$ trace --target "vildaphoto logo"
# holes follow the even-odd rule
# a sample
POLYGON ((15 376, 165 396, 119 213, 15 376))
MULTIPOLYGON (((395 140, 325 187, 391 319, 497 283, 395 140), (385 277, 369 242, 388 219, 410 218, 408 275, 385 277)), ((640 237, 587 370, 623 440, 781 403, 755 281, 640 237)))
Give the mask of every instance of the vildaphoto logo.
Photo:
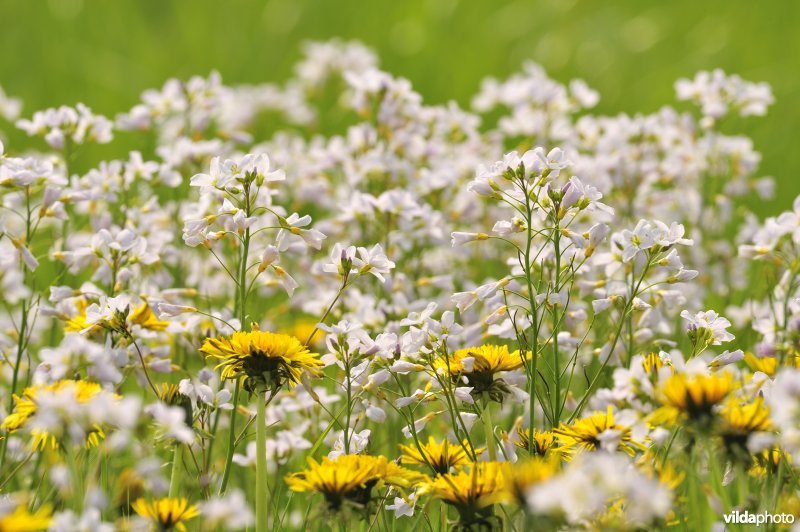
POLYGON ((795 515, 783 513, 778 514, 774 514, 766 512, 756 513, 752 513, 746 510, 744 511, 735 510, 723 516, 725 524, 754 524, 758 526, 765 524, 792 524, 795 520, 795 515))

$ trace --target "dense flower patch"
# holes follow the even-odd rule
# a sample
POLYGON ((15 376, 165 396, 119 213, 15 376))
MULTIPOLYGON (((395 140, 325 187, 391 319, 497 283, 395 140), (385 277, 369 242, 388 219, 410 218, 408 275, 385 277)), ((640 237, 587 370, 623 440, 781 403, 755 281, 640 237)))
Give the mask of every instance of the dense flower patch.
POLYGON ((111 119, 82 104, 21 115, 21 103, 0 91, 0 116, 32 137, 38 152, 0 144, 0 326, 0 530, 235 530, 354 530, 707 529, 743 512, 795 515, 800 507, 795 459, 800 447, 800 207, 761 221, 749 210, 773 194, 773 180, 758 174, 759 155, 748 138, 727 132, 743 117, 764 115, 773 99, 769 87, 715 70, 676 82, 682 112, 668 106, 652 114, 604 116, 589 113, 600 96, 579 79, 562 86, 532 62, 507 80, 486 79, 470 107, 425 104, 408 81, 379 70, 373 53, 356 42, 309 43, 293 77, 283 85, 226 86, 216 73, 146 91, 137 106, 111 119), (114 160, 91 161, 92 143, 120 146, 114 160))

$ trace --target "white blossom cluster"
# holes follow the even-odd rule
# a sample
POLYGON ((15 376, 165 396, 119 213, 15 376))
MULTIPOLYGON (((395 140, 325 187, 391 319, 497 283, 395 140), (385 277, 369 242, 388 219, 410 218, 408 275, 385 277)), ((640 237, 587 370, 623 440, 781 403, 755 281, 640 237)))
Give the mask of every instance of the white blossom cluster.
MULTIPOLYGON (((321 354, 330 379, 303 383, 269 401, 267 454, 270 471, 281 471, 321 448, 331 459, 438 433, 455 443, 470 439, 489 399, 502 404, 498 434, 504 461, 519 460, 512 436, 612 409, 617 422, 599 435, 598 451, 579 454, 556 475, 525 493, 525 508, 573 527, 590 523, 621 498, 625 523, 643 528, 666 519, 676 499, 668 487, 621 452, 630 438, 641 444, 636 453, 665 445, 665 430, 647 422, 659 409, 659 392, 676 373, 748 381, 734 396, 742 401, 766 397, 775 431, 751 435, 747 444, 758 451, 779 443, 793 454, 800 453, 800 382, 794 365, 800 344, 800 199, 785 213, 759 222, 741 199, 773 196, 773 179, 757 174, 760 157, 749 138, 722 134, 716 123, 729 114, 764 116, 773 99, 769 87, 715 70, 676 83, 677 98, 699 106, 699 114, 666 107, 650 115, 588 115, 600 96, 580 79, 561 85, 532 62, 507 80, 486 79, 467 110, 454 103, 427 105, 409 81, 380 70, 374 53, 357 42, 308 43, 291 79, 283 85, 227 86, 216 72, 143 92, 140 103, 111 120, 82 105, 39 111, 20 121, 20 102, 0 91, 0 116, 52 148, 35 154, 0 143, 0 288, 5 309, 0 315, 0 422, 11 414, 24 388, 36 388, 36 412, 24 430, 6 435, 9 457, 25 459, 25 430, 75 445, 102 427, 104 454, 131 457, 151 493, 167 491, 156 443, 180 442, 193 451, 201 490, 216 493, 223 474, 207 454, 223 441, 208 436, 227 424, 232 411, 253 416, 254 404, 197 353, 204 340, 243 329, 287 331, 321 354), (453 382, 447 365, 453 352, 483 344, 515 345, 524 364, 494 369, 488 383, 473 378, 484 362, 474 354, 458 359, 463 373, 453 382), (111 143, 117 130, 140 136, 155 146, 89 165, 73 157, 90 143, 111 143), (333 92, 346 120, 337 130, 326 121, 325 92, 333 92), (73 379, 96 382, 102 390, 84 399, 72 387, 46 388, 73 379), (153 381, 174 383, 183 403, 163 400, 153 381), (265 138, 261 124, 288 124, 265 138), (379 429, 387 424, 402 429, 388 436, 379 429)), ((239 490, 204 498, 200 511, 207 529, 242 529, 254 523, 250 506, 239 490)), ((82 514, 66 508, 55 513, 52 530, 109 530, 110 493, 88 497, 82 514)), ((246 471, 257 463, 256 445, 249 441, 238 446, 231 462, 246 471)), ((411 515, 421 491, 391 498, 398 517, 411 515)), ((53 470, 64 486, 70 474, 53 470)))

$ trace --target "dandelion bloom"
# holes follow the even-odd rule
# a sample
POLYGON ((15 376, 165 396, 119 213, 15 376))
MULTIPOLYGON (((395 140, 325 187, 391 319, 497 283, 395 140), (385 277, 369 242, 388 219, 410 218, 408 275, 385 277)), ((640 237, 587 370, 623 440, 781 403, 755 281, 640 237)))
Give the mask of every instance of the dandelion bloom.
MULTIPOLYGON (((434 469, 436 473, 441 474, 449 472, 451 468, 471 463, 472 461, 463 445, 453 443, 446 439, 438 443, 435 438, 430 436, 427 443, 420 443, 419 448, 416 444, 406 445, 399 445, 402 452, 401 462, 405 464, 428 465, 434 469)), ((483 450, 475 449, 476 454, 483 450)))
POLYGON ((606 442, 618 449, 632 456, 636 453, 637 449, 641 448, 641 444, 632 439, 630 428, 616 423, 610 405, 606 412, 596 412, 585 418, 578 419, 572 424, 562 424, 553 431, 556 435, 561 446, 565 448, 565 452, 572 454, 582 450, 594 451, 605 446, 606 442), (608 436, 607 441, 604 436, 608 436))
POLYGON ((530 429, 523 428, 518 426, 516 432, 516 438, 513 443, 519 448, 527 450, 531 450, 531 454, 537 456, 544 456, 550 453, 557 453, 561 450, 556 446, 556 436, 554 432, 550 431, 546 431, 534 430, 532 446, 530 438, 530 429))
POLYGON ((151 521, 156 524, 159 530, 167 531, 171 530, 186 531, 185 521, 186 522, 199 515, 198 509, 195 505, 191 505, 187 499, 183 498, 164 498, 149 502, 142 498, 138 498, 132 505, 133 510, 139 515, 151 521))
POLYGON ((504 478, 506 482, 506 489, 520 505, 525 505, 527 500, 527 493, 531 487, 544 481, 549 479, 558 472, 560 464, 560 459, 555 455, 551 455, 550 457, 544 458, 537 456, 511 464, 505 461, 506 469, 504 474, 504 478))
POLYGON ((251 332, 235 332, 230 337, 208 338, 200 350, 205 355, 221 360, 215 369, 222 369, 222 379, 233 379, 244 378, 244 387, 250 391, 258 389, 269 390, 276 390, 286 383, 292 388, 300 381, 304 371, 316 377, 320 375, 323 364, 315 353, 310 352, 308 348, 295 337, 271 332, 255 331, 251 332))
POLYGON ((371 499, 373 486, 387 485, 402 489, 410 487, 425 478, 422 475, 397 465, 383 456, 355 455, 343 455, 334 460, 324 457, 321 462, 317 462, 312 458, 308 458, 308 468, 303 471, 287 475, 285 479, 290 489, 297 492, 316 492, 322 494, 331 510, 339 510, 346 501, 360 507, 365 506, 371 499))
POLYGON ((27 508, 25 504, 18 504, 14 511, 3 514, 0 514, 0 531, 19 532, 45 530, 49 527, 52 521, 50 506, 44 506, 32 513, 27 508))
POLYGON ((749 438, 753 433, 770 431, 774 428, 770 418, 770 410, 764 403, 763 397, 759 396, 752 402, 744 405, 734 400, 730 400, 724 404, 720 412, 721 424, 720 433, 727 449, 741 452, 747 456, 747 443, 749 438))
POLYGON ((660 389, 659 398, 663 406, 653 414, 651 421, 657 423, 675 424, 681 417, 687 417, 691 421, 706 425, 711 421, 712 409, 717 405, 723 402, 734 387, 733 379, 729 373, 709 375, 700 374, 692 376, 680 373, 670 377, 660 389))
POLYGON ((506 468, 504 464, 496 462, 478 462, 465 467, 456 472, 437 476, 433 479, 422 484, 420 491, 455 507, 458 511, 463 525, 485 523, 491 514, 490 507, 496 504, 505 502, 510 499, 510 494, 507 489, 506 468))
POLYGON ((434 363, 435 369, 448 375, 455 380, 465 376, 469 386, 473 388, 472 395, 478 397, 484 393, 488 393, 490 398, 499 402, 509 390, 503 379, 494 379, 499 372, 512 371, 520 368, 532 357, 530 352, 523 356, 519 350, 511 351, 504 345, 483 345, 459 350, 447 356, 438 358, 434 363))
MULTIPOLYGON (((84 405, 103 392, 103 388, 97 383, 85 381, 67 380, 61 380, 51 384, 45 384, 26 388, 21 396, 13 395, 15 405, 13 411, 3 421, 0 428, 12 432, 27 426, 28 421, 38 412, 37 397, 43 393, 56 394, 66 393, 76 403, 84 405)), ((56 437, 40 429, 31 429, 33 440, 32 445, 34 449, 43 449, 49 444, 52 449, 58 448, 58 443, 56 437)), ((87 432, 85 444, 87 448, 96 447, 106 435, 100 426, 94 424, 87 432)))

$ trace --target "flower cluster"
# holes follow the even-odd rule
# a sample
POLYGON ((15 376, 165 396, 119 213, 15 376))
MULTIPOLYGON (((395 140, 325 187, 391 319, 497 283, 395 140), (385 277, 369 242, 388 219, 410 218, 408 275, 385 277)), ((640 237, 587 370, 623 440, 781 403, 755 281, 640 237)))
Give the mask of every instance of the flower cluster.
POLYGON ((604 116, 590 113, 600 96, 579 79, 562 85, 532 62, 506 80, 486 79, 469 107, 427 104, 409 81, 379 69, 377 56, 358 42, 308 43, 291 79, 281 84, 228 86, 218 73, 167 82, 111 121, 82 105, 40 111, 20 120, 21 102, 0 92, 0 128, 16 126, 30 135, 33 148, 0 143, 0 523, 0 530, 214 530, 351 529, 528 530, 714 528, 732 511, 797 513, 800 503, 797 463, 800 436, 800 198, 790 210, 762 222, 748 209, 773 194, 773 180, 758 174, 759 155, 748 137, 725 134, 718 125, 727 115, 763 116, 772 102, 770 88, 716 70, 676 83, 677 99, 700 107, 683 113, 667 106, 651 114, 604 116), (92 160, 88 144, 105 143, 112 154, 121 133, 140 140, 140 151, 119 150, 112 160, 92 160))

